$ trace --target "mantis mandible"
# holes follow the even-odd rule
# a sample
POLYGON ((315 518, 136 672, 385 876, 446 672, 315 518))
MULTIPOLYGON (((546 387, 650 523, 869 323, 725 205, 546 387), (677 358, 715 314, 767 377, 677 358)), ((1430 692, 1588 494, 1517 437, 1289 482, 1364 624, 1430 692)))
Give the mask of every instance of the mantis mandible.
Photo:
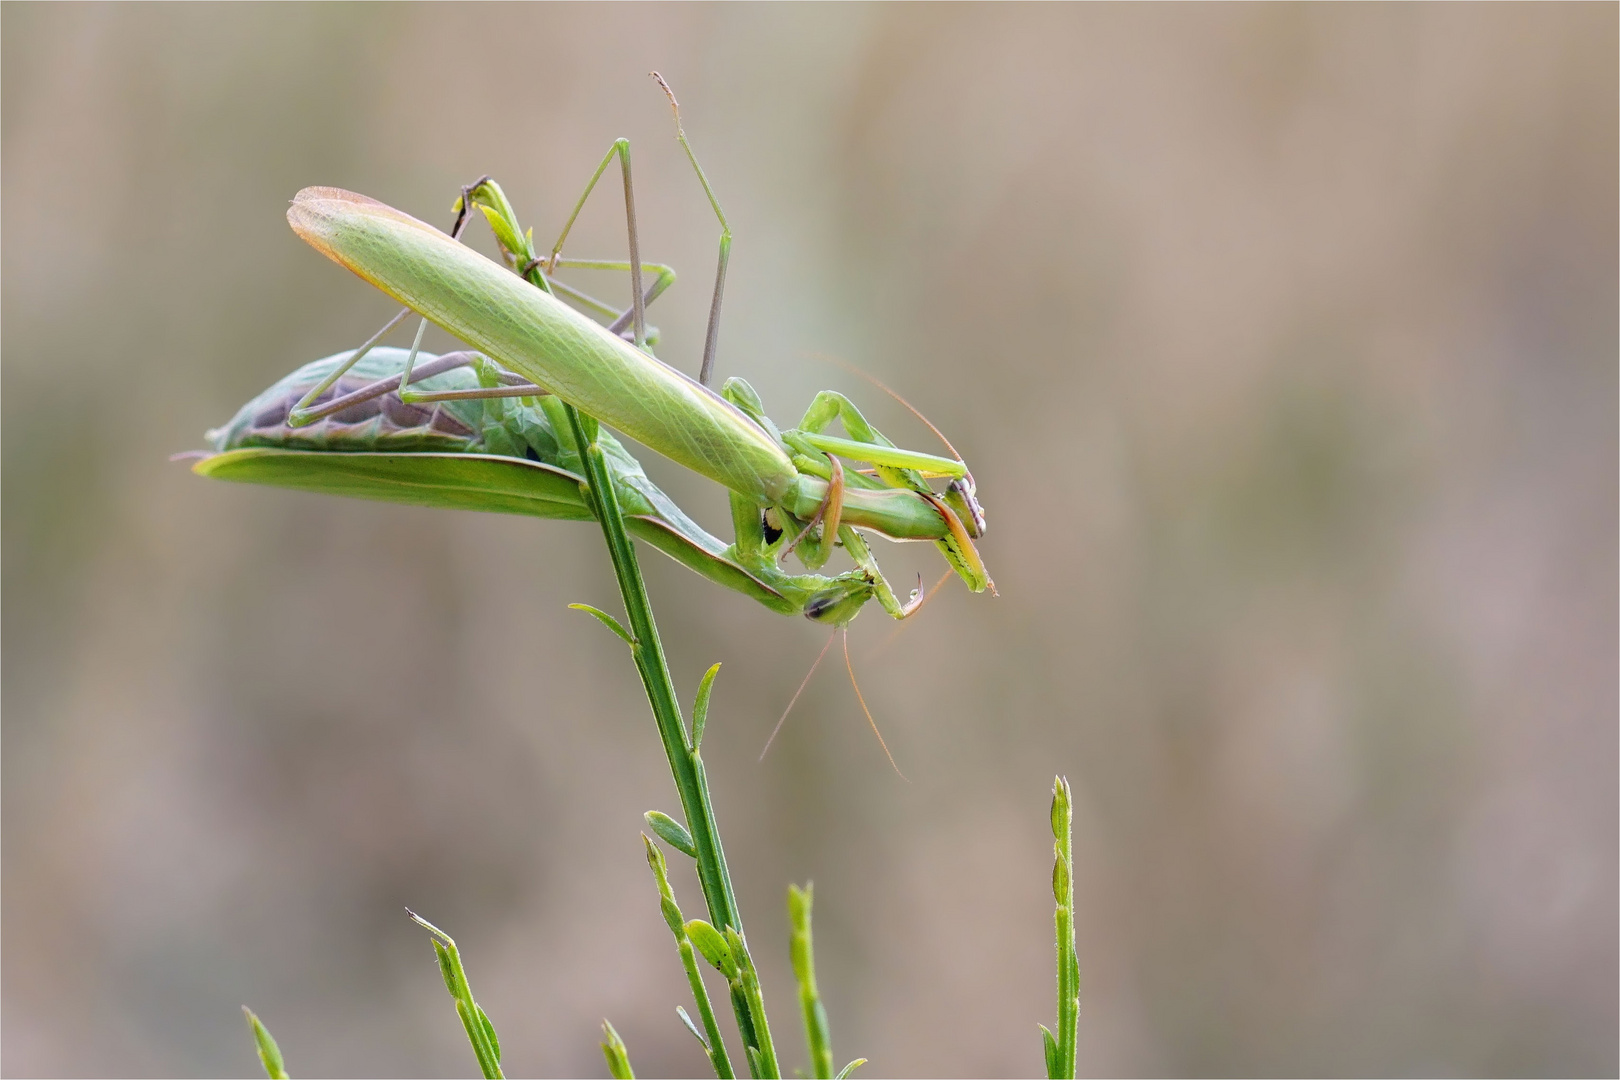
MULTIPOLYGON (((700 380, 693 380, 651 355, 643 308, 674 278, 666 272, 643 294, 627 140, 619 139, 605 156, 548 256, 539 257, 498 185, 487 177, 463 190, 451 235, 374 200, 335 188, 305 188, 287 213, 293 229, 313 246, 433 323, 481 351, 494 365, 485 386, 448 391, 411 390, 421 328, 399 376, 312 408, 406 311, 325 376, 286 414, 290 425, 307 424, 366 399, 396 391, 402 402, 553 395, 729 489, 737 540, 725 550, 745 572, 764 582, 783 577, 777 561, 794 548, 808 570, 821 568, 837 543, 852 557, 869 591, 897 619, 916 609, 920 595, 903 606, 894 595, 857 528, 900 540, 932 540, 973 592, 994 587, 972 542, 984 529, 971 475, 961 460, 895 448, 844 395, 826 390, 816 396, 797 429, 780 430, 766 415, 758 396, 742 379, 730 379, 718 394, 705 385, 713 364, 731 235, 719 203, 680 126, 678 106, 670 93, 677 135, 721 223, 720 257, 700 380), (628 264, 563 260, 560 251, 581 208, 615 155, 621 163, 631 255, 628 264), (581 295, 553 279, 565 265, 630 270, 633 306, 606 327, 556 298, 581 295), (503 267, 457 242, 474 205, 489 223, 508 266, 503 267), (870 474, 842 468, 841 457, 873 466, 870 474), (942 494, 928 487, 930 476, 950 481, 942 494), (825 434, 834 421, 842 422, 847 439, 825 434)), ((857 588, 831 610, 833 622, 848 622, 865 598, 857 588)))

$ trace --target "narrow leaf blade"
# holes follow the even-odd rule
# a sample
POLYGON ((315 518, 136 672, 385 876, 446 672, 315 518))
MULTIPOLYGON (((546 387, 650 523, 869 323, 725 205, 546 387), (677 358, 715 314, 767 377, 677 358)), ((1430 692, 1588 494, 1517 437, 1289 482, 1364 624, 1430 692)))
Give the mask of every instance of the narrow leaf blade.
POLYGON ((636 644, 632 634, 617 621, 613 616, 591 605, 582 603, 574 603, 567 606, 571 609, 585 612, 593 616, 617 635, 628 645, 633 648, 636 644))
POLYGON ((693 711, 693 730, 692 741, 694 752, 700 746, 707 718, 713 684, 721 665, 718 661, 706 672, 701 681, 695 699, 693 711))
POLYGON ((501 1050, 499 1039, 493 1024, 481 1006, 475 1003, 478 1018, 488 1040, 497 1062, 500 1060, 501 1050))
POLYGON ((699 1042, 707 1053, 709 1049, 708 1041, 686 1011, 683 1006, 677 1005, 676 1010, 682 1022, 699 1042))

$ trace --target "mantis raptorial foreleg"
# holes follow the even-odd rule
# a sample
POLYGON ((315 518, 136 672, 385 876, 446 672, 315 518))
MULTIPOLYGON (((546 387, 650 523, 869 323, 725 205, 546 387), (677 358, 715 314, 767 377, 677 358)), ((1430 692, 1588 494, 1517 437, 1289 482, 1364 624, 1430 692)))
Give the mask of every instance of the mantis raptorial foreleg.
POLYGON ((869 463, 887 486, 909 488, 934 504, 947 523, 949 533, 935 542, 955 570, 969 581, 977 577, 994 589, 971 540, 983 534, 985 521, 976 501, 972 476, 961 461, 896 448, 843 394, 824 390, 816 395, 797 428, 782 433, 782 439, 800 453, 794 459, 803 469, 810 454, 839 455, 869 463), (926 483, 925 477, 949 477, 951 482, 944 497, 936 495, 926 483), (843 439, 823 434, 835 419, 850 437, 843 439))
POLYGON ((680 121, 679 105, 672 90, 660 74, 655 71, 650 73, 668 97, 676 124, 676 137, 685 152, 697 175, 721 226, 715 287, 712 299, 699 378, 701 384, 710 386, 717 349, 719 321, 732 237, 729 225, 711 186, 686 137, 680 121))

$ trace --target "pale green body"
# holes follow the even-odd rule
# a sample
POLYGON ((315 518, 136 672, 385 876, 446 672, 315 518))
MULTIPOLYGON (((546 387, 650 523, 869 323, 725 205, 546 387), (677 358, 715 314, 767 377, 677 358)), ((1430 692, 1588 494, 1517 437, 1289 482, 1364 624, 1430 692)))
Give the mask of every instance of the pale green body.
POLYGON ((765 503, 782 502, 800 477, 791 460, 755 423, 718 394, 639 349, 592 320, 430 225, 371 200, 359 205, 351 193, 315 188, 301 192, 287 214, 294 229, 314 246, 452 334, 597 419, 735 491, 752 494, 765 503))

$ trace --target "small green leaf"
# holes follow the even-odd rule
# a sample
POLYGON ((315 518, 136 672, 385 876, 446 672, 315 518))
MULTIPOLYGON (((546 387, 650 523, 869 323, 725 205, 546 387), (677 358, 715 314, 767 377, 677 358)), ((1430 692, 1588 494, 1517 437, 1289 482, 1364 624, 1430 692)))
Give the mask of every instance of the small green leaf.
POLYGON ((1060 776, 1054 779, 1053 797, 1050 813, 1052 833, 1057 840, 1066 836, 1069 811, 1068 789, 1066 784, 1060 776))
POLYGON ((693 919, 685 924, 685 932, 693 944, 709 963, 724 974, 730 982, 738 978, 740 969, 726 940, 712 925, 702 919, 693 919))
POLYGON ((868 1059, 862 1058, 857 1058, 848 1063, 844 1068, 837 1073, 836 1080, 846 1080, 854 1071, 854 1070, 867 1063, 868 1059))
POLYGON ((768 1075, 763 1066, 760 1050, 753 1046, 746 1046, 746 1051, 750 1064, 751 1074, 755 1077, 762 1077, 768 1075))
POLYGON ((633 637, 614 617, 603 611, 590 605, 581 603, 568 604, 569 609, 581 611, 591 614, 633 648, 636 643, 633 637))
POLYGON ((676 1010, 682 1022, 704 1048, 705 1052, 709 1051, 709 1044, 707 1040, 682 1006, 677 1005, 676 1010))
POLYGON ((281 1053, 276 1042, 254 1013, 243 1005, 243 1011, 255 1039, 258 1055, 268 1080, 287 1080, 288 1076, 281 1053))
POLYGON ((649 811, 643 816, 647 823, 657 835, 672 847, 690 857, 696 858, 697 852, 693 838, 685 827, 667 815, 657 811, 649 811))
POLYGON ((459 998, 460 994, 452 956, 448 949, 436 939, 432 940, 443 980, 449 993, 454 997, 459 998))
POLYGON ((611 1076, 618 1080, 634 1080, 634 1074, 629 1061, 626 1046, 609 1021, 603 1020, 604 1039, 601 1045, 611 1076))
POLYGON ((1060 1053, 1058 1045, 1051 1031, 1043 1025, 1039 1025, 1043 1038, 1045 1061, 1047 1073, 1049 1080, 1059 1080, 1061 1072, 1060 1053))
POLYGON ((1067 906, 1069 899, 1070 885, 1067 867, 1061 859, 1056 859, 1054 863, 1052 881, 1054 897, 1060 906, 1067 906))
POLYGON ((694 703, 693 716, 692 747, 695 752, 700 746, 706 723, 713 683, 721 666, 720 662, 716 663, 706 673, 701 680, 694 703))
POLYGON ((492 1023, 481 1006, 475 1004, 478 1018, 498 1062, 501 1055, 501 1050, 498 1036, 492 1023))
POLYGON ((676 934, 678 940, 683 935, 684 921, 683 914, 671 896, 660 896, 660 903, 661 912, 672 933, 676 934))

